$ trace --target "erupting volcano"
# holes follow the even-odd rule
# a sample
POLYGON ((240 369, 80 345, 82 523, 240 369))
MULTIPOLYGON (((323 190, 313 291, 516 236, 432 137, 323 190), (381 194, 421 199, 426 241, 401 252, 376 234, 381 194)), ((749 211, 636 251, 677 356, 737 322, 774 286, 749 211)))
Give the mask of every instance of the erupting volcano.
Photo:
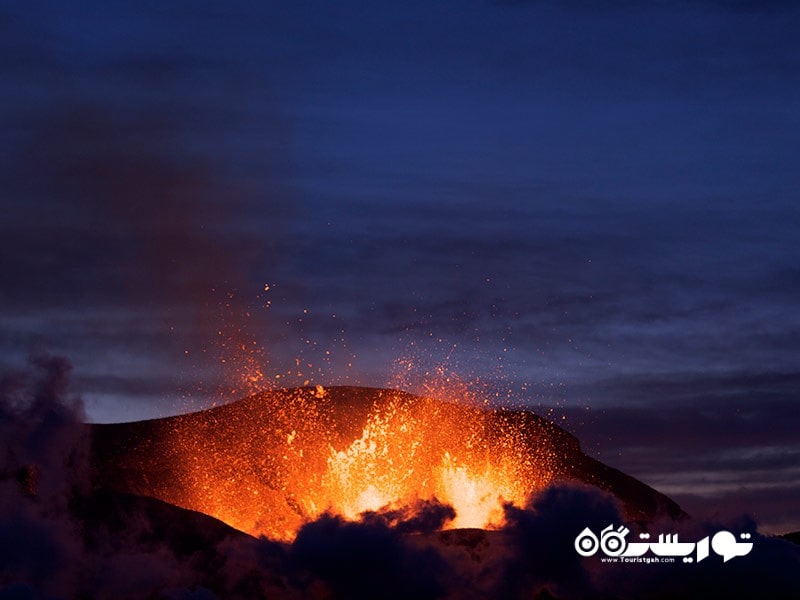
POLYGON ((355 520, 367 511, 410 510, 421 501, 434 501, 453 507, 445 528, 496 528, 503 524, 505 504, 523 507, 531 494, 558 480, 579 480, 614 492, 631 518, 648 519, 661 514, 680 515, 678 505, 645 485, 584 455, 576 438, 550 422, 528 411, 490 410, 413 395, 399 391, 367 388, 318 386, 264 392, 233 403, 200 412, 151 421, 93 426, 93 459, 95 484, 150 497, 211 515, 240 530, 278 540, 292 540, 302 525, 328 513, 355 520))

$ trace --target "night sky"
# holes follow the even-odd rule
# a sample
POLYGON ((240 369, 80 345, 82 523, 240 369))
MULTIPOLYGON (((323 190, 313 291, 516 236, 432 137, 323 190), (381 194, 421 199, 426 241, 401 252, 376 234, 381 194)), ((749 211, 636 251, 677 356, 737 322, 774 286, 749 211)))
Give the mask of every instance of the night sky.
POLYGON ((122 421, 162 416, 238 397, 243 345, 263 369, 265 386, 350 384, 424 389, 438 366, 498 403, 519 402, 552 416, 580 438, 587 452, 676 498, 688 511, 727 515, 748 511, 768 531, 800 530, 800 205, 800 8, 794 2, 729 0, 638 2, 535 1, 347 2, 26 2, 0 8, 0 198, 0 367, 14 369, 39 350, 68 357, 74 368, 73 384, 93 422, 122 421))

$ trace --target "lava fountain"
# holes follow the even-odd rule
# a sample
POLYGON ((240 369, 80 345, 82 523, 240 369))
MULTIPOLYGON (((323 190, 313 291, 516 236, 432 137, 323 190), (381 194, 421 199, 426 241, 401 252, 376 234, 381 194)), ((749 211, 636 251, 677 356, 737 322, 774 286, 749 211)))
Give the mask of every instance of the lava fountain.
POLYGON ((398 391, 340 387, 327 390, 320 386, 264 392, 234 403, 192 414, 128 425, 129 440, 116 440, 114 447, 126 449, 116 456, 110 444, 102 468, 105 480, 124 481, 127 491, 156 497, 176 505, 209 514, 245 532, 290 541, 302 525, 328 511, 353 520, 366 511, 405 509, 425 499, 452 505, 457 516, 445 526, 452 528, 491 528, 503 525, 503 504, 524 505, 529 495, 549 483, 558 474, 559 462, 553 432, 559 428, 527 412, 493 411, 415 396, 398 391))

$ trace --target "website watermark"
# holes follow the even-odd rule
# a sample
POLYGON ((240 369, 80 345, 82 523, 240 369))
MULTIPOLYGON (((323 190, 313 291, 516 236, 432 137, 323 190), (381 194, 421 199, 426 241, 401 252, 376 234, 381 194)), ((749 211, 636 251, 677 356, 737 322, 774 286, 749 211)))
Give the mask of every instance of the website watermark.
POLYGON ((723 558, 723 562, 727 562, 733 558, 749 554, 753 547, 750 533, 741 533, 738 537, 732 532, 725 530, 719 531, 712 536, 706 536, 696 542, 679 541, 677 533, 660 534, 656 541, 650 541, 650 533, 639 533, 639 539, 646 541, 628 542, 626 538, 630 531, 627 527, 621 525, 616 530, 611 523, 600 532, 599 538, 588 526, 579 533, 574 542, 575 549, 578 554, 585 557, 595 556, 600 551, 604 556, 600 557, 601 562, 655 564, 677 562, 679 558, 683 563, 698 563, 709 557, 712 551, 723 558))

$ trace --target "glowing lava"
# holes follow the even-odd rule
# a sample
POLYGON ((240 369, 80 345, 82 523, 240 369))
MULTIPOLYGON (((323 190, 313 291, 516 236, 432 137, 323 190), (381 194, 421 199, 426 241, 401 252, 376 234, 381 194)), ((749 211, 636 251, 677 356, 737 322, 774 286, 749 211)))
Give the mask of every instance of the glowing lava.
POLYGON ((525 456, 492 455, 491 449, 483 442, 485 423, 478 422, 477 415, 460 411, 464 419, 454 420, 441 413, 454 408, 423 401, 409 404, 396 399, 385 405, 374 408, 360 437, 343 450, 331 449, 318 493, 323 500, 314 504, 353 519, 365 511, 374 511, 387 506, 394 508, 411 504, 420 499, 435 499, 453 506, 457 515, 452 527, 489 527, 501 523, 503 502, 524 503, 528 494, 541 483, 541 472, 523 468, 525 456))
POLYGON ((389 390, 338 387, 327 390, 318 387, 270 391, 198 413, 110 428, 121 433, 105 442, 99 477, 133 493, 152 496, 179 506, 209 514, 245 532, 290 541, 302 525, 328 511, 355 520, 362 512, 382 509, 405 510, 431 499, 454 507, 457 516, 444 526, 490 528, 503 524, 503 503, 524 505, 529 495, 556 477, 568 434, 546 421, 524 411, 485 410, 389 390))

